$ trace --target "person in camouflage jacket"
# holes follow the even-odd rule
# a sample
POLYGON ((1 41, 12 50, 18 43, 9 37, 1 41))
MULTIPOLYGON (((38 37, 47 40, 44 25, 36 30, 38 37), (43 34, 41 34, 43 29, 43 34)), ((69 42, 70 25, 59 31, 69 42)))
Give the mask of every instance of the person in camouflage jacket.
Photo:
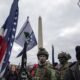
POLYGON ((58 57, 60 64, 59 63, 56 67, 56 70, 57 80, 64 80, 64 75, 66 71, 69 67, 71 63, 68 62, 68 60, 72 57, 70 55, 65 52, 62 52, 58 54, 58 57))
POLYGON ((49 55, 48 56, 48 52, 43 48, 40 48, 37 54, 38 60, 39 62, 37 66, 34 70, 34 74, 32 78, 32 80, 58 80, 56 78, 55 71, 54 69, 53 71, 52 67, 51 69, 49 65, 48 67, 48 64, 46 60, 47 60, 49 55))

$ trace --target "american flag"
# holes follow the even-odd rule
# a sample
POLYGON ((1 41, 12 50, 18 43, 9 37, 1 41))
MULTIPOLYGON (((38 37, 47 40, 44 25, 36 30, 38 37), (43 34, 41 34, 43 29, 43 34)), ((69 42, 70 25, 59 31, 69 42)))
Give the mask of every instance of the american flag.
POLYGON ((6 54, 5 52, 4 58, 2 62, 2 65, 0 74, 4 71, 7 66, 11 53, 12 48, 15 37, 16 30, 17 26, 18 18, 18 0, 14 0, 12 6, 11 5, 11 10, 9 15, 2 28, 4 29, 5 33, 5 34, 4 38, 7 43, 8 46, 7 47, 6 54))

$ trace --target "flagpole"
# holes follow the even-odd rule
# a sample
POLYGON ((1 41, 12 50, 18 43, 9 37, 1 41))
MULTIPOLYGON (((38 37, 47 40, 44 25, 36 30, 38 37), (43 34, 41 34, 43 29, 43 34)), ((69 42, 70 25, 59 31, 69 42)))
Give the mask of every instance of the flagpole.
POLYGON ((22 52, 26 52, 22 54, 22 58, 21 69, 26 68, 27 58, 26 51, 27 46, 27 42, 25 42, 24 45, 24 49, 25 51, 22 52))
POLYGON ((27 61, 26 49, 27 47, 27 42, 25 42, 24 45, 24 47, 22 51, 23 52, 22 57, 21 65, 20 74, 19 73, 20 77, 19 76, 20 79, 18 80, 28 80, 27 77, 26 65, 27 61))
POLYGON ((52 44, 52 62, 53 66, 55 62, 54 59, 54 46, 52 44))
MULTIPOLYGON (((23 47, 22 54, 23 52, 22 57, 21 67, 20 76, 20 80, 31 80, 31 78, 29 74, 28 75, 27 64, 27 47, 29 42, 30 34, 28 32, 24 32, 25 38, 24 49, 23 47)), ((29 18, 30 17, 26 18, 29 19, 29 18)))

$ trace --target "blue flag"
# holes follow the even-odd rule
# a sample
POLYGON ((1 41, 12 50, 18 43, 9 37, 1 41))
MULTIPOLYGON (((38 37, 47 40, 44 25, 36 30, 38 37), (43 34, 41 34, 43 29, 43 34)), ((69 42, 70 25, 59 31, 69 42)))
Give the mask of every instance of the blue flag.
MULTIPOLYGON (((37 43, 37 42, 33 31, 29 22, 28 17, 25 23, 19 33, 15 40, 16 43, 18 44, 22 47, 24 47, 24 44, 26 40, 27 42, 27 51, 31 49, 38 44, 37 43), (28 36, 29 35, 30 36, 26 37, 26 32, 28 36)), ((23 54, 21 53, 17 56, 21 56, 23 54)))
POLYGON ((12 48, 15 37, 16 30, 17 26, 18 18, 18 0, 14 0, 12 6, 11 5, 11 10, 9 15, 6 20, 2 28, 4 29, 5 33, 5 34, 4 38, 7 43, 8 46, 7 47, 6 54, 5 52, 4 58, 2 64, 1 72, 4 72, 2 71, 6 68, 9 61, 9 60, 11 53, 12 48))

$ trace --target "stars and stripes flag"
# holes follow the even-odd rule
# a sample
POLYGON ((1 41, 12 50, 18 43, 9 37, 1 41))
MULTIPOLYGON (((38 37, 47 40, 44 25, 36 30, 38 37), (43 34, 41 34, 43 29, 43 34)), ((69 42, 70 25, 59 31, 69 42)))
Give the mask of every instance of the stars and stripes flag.
POLYGON ((6 68, 10 57, 13 44, 15 37, 16 30, 17 26, 18 18, 18 0, 14 0, 11 7, 10 13, 5 22, 2 28, 4 32, 4 40, 5 40, 7 44, 7 48, 5 52, 5 55, 3 52, 4 55, 1 61, 0 66, 1 70, 0 71, 0 77, 1 75, 4 71, 6 68))
MULTIPOLYGON (((29 17, 27 17, 27 19, 19 33, 15 40, 15 42, 21 46, 21 47, 25 47, 24 46, 25 41, 27 41, 27 51, 31 49, 35 46, 37 45, 37 41, 34 33, 32 29, 29 21, 29 17), (26 38, 25 34, 29 34, 28 38, 27 36, 26 38)), ((18 56, 18 57, 22 55, 22 54, 21 52, 18 56)))

